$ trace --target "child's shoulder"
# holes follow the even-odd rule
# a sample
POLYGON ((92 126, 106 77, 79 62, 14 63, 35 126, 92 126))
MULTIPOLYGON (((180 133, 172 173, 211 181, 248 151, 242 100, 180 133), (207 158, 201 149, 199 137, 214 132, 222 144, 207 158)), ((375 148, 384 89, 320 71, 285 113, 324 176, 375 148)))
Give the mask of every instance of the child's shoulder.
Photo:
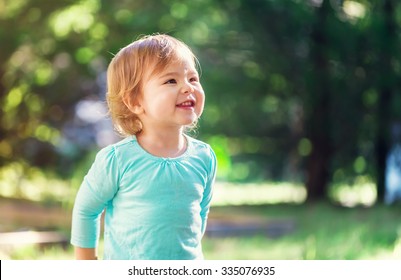
POLYGON ((196 151, 197 154, 202 154, 208 157, 212 156, 213 158, 215 154, 211 146, 207 143, 189 136, 187 136, 188 141, 190 146, 191 146, 193 151, 196 151))
POLYGON ((127 137, 115 143, 109 145, 100 149, 97 155, 101 157, 115 157, 116 155, 117 154, 122 152, 126 149, 131 149, 129 148, 136 144, 134 143, 136 142, 135 138, 129 137, 127 137))
POLYGON ((124 149, 130 147, 136 143, 137 143, 135 136, 129 136, 115 143, 110 145, 112 149, 124 149))
POLYGON ((205 142, 202 141, 198 139, 196 139, 190 136, 186 135, 187 138, 189 143, 193 146, 201 148, 211 149, 210 145, 205 142))

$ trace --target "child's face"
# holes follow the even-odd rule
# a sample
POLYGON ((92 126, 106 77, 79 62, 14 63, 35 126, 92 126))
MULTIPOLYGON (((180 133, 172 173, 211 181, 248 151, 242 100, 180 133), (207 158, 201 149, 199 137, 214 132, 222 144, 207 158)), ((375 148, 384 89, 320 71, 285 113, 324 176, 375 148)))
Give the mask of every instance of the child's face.
POLYGON ((181 129, 183 126, 190 125, 199 118, 203 111, 205 99, 204 92, 200 83, 198 74, 192 62, 184 60, 172 63, 160 72, 144 80, 142 96, 139 99, 140 114, 137 114, 141 120, 145 131, 149 125, 159 128, 168 128, 173 127, 181 129))

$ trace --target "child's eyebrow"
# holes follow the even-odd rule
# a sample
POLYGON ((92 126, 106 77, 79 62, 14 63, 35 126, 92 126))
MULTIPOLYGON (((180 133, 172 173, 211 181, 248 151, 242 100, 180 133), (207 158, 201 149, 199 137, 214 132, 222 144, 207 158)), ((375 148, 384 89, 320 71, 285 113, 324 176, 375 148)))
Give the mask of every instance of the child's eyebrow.
POLYGON ((177 72, 169 72, 167 73, 166 73, 160 76, 161 79, 172 76, 176 76, 180 74, 177 72))
MULTIPOLYGON (((182 74, 179 72, 174 71, 172 72, 168 72, 163 74, 158 78, 162 79, 164 78, 174 76, 178 76, 182 74)), ((195 74, 198 75, 197 71, 193 70, 189 70, 188 69, 187 74, 191 75, 195 74)))

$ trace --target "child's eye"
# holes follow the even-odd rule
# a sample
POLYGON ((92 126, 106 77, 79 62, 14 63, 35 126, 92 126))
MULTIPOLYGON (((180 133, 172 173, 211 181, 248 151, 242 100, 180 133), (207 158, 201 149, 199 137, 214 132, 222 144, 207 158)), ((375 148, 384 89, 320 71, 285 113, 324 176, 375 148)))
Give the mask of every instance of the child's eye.
POLYGON ((171 79, 167 81, 166 80, 165 84, 175 84, 176 82, 176 80, 175 79, 171 79))
POLYGON ((190 82, 198 82, 199 81, 198 77, 192 77, 191 79, 190 77, 190 82))

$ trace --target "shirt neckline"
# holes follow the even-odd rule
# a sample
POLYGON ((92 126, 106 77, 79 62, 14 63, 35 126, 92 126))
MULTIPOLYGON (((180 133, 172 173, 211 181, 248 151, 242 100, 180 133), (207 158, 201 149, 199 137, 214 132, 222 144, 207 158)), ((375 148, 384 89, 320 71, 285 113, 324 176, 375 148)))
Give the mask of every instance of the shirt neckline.
POLYGON ((139 143, 135 135, 130 136, 130 140, 135 142, 137 146, 141 153, 145 155, 146 157, 159 161, 177 161, 181 159, 186 157, 188 155, 189 151, 192 146, 192 142, 190 141, 190 137, 184 134, 182 135, 185 137, 186 143, 187 144, 186 147, 185 151, 180 155, 176 157, 160 157, 152 154, 145 150, 139 143))

